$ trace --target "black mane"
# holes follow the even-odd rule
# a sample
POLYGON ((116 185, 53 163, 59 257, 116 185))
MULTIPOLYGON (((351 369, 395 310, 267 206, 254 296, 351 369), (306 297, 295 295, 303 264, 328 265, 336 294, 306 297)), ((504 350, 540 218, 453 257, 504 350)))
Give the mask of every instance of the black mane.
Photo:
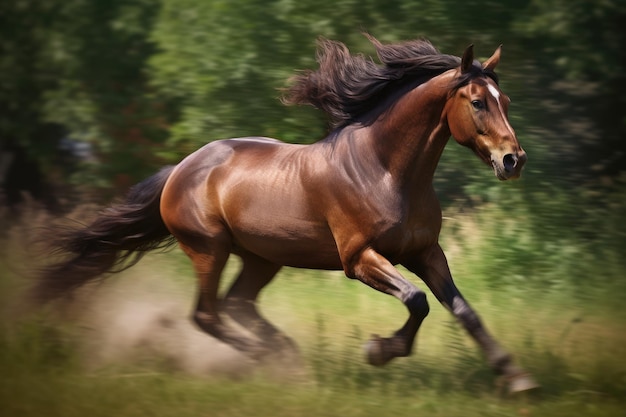
MULTIPOLYGON (((440 53, 427 39, 421 39, 393 44, 383 44, 373 37, 366 34, 376 49, 381 65, 361 54, 351 55, 347 47, 342 43, 323 38, 319 38, 317 57, 320 69, 304 71, 291 79, 292 85, 286 89, 283 102, 287 104, 308 104, 327 112, 333 127, 341 127, 358 121, 367 124, 379 113, 371 112, 384 102, 388 104, 389 97, 397 98, 402 93, 439 75, 446 71, 459 67, 462 60, 458 57, 440 53)), ((477 61, 470 71, 458 79, 453 88, 459 88, 477 75, 486 75, 498 81, 495 74, 485 72, 477 61)))

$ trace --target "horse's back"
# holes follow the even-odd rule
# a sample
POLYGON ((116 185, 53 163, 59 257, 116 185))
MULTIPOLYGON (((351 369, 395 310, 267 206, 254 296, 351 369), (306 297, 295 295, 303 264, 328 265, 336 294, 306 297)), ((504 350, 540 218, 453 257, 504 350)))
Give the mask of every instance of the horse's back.
MULTIPOLYGON (((164 219, 169 226, 174 227, 184 219, 188 221, 192 218, 201 216, 199 210, 206 212, 214 201, 222 195, 221 189, 225 179, 232 177, 243 176, 247 165, 264 160, 271 160, 275 148, 285 145, 281 142, 271 138, 255 137, 220 140, 208 143, 183 159, 174 169, 165 185, 161 199, 161 209, 164 219)), ((199 218, 195 220, 204 223, 199 218)))

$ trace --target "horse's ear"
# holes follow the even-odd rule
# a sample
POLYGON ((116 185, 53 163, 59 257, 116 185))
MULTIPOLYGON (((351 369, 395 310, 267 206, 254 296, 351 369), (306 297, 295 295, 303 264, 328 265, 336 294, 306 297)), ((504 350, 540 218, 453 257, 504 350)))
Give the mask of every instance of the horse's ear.
POLYGON ((502 46, 501 44, 496 50, 493 55, 482 64, 483 69, 494 71, 495 68, 498 64, 500 59, 502 46))
POLYGON ((473 48, 473 44, 470 44, 466 49, 463 54, 461 64, 461 72, 464 73, 468 72, 472 66, 474 57, 473 48))

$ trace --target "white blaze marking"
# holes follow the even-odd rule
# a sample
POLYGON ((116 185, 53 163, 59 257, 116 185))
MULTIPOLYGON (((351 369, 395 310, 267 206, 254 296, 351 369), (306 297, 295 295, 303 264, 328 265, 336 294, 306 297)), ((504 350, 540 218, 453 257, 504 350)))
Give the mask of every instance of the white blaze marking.
POLYGON ((500 104, 499 97, 500 99, 500 94, 499 92, 493 85, 489 84, 487 85, 488 89, 493 96, 495 97, 499 104, 500 104))
POLYGON ((512 136, 515 137, 514 132, 504 112, 501 102, 500 97, 500 93, 496 87, 491 84, 488 84, 487 87, 490 93, 493 95, 497 102, 500 113, 502 116, 506 126, 509 130, 510 131, 512 136))

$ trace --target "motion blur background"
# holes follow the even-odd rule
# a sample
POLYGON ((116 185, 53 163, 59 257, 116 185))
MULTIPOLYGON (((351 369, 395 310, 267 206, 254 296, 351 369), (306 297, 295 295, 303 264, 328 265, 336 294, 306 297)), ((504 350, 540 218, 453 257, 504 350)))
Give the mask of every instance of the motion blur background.
MULTIPOLYGON (((385 43, 427 37, 441 52, 458 56, 472 42, 479 60, 488 57, 503 43, 503 56, 498 69, 502 90, 511 97, 510 120, 530 158, 521 180, 503 184, 474 156, 451 140, 438 167, 435 186, 442 201, 445 219, 442 244, 450 256, 453 276, 473 278, 459 285, 475 299, 487 321, 493 320, 503 338, 526 323, 525 333, 510 340, 547 389, 556 396, 584 392, 603 404, 614 400, 621 407, 626 388, 623 298, 626 290, 626 221, 626 2, 615 0, 511 0, 507 2, 467 0, 45 0, 3 0, 0 4, 0 231, 2 288, 14 288, 19 275, 14 264, 34 233, 32 226, 49 224, 55 216, 71 215, 77 208, 106 203, 166 164, 172 164, 211 140, 249 135, 268 136, 295 143, 311 143, 324 137, 328 127, 323 113, 310 108, 286 107, 279 102, 280 89, 296 71, 315 67, 315 41, 320 36, 344 42, 353 53, 375 54, 362 32, 367 31, 385 43)), ((420 379, 412 373, 371 374, 354 364, 359 350, 336 352, 318 343, 329 326, 313 312, 307 317, 318 340, 304 347, 317 384, 362 378, 420 379), (332 369, 321 366, 334 360, 342 364, 332 369)), ((16 364, 40 360, 42 369, 49 366, 47 358, 16 360, 14 354, 32 341, 17 331, 3 338, 4 365, 16 366, 11 376, 23 376, 24 388, 34 382, 23 375, 39 375, 36 366, 28 372, 16 364)), ((275 301, 288 303, 274 313, 279 317, 291 314, 290 296, 314 299, 318 286, 280 291, 287 279, 276 285, 275 301)), ((158 280, 168 280, 167 275, 189 275, 184 285, 192 287, 191 272, 179 253, 164 259, 158 280)), ((451 373, 420 381, 423 389, 468 389, 451 373)), ((28 390, 16 388, 0 397, 9 411, 27 414, 21 395, 28 390)), ((463 349, 456 348, 460 358, 450 368, 469 366, 468 375, 482 375, 481 358, 467 362, 463 349)), ((366 292, 356 307, 368 312, 382 295, 366 292)), ((322 314, 350 316, 341 297, 322 314)), ((327 284, 347 297, 357 289, 350 284, 327 284)), ((466 338, 445 327, 449 347, 466 338)), ((574 406, 562 415, 574 415, 584 398, 571 394, 574 406)), ((401 307, 391 321, 390 331, 404 318, 401 307)), ((471 381, 490 388, 488 376, 471 381)), ((296 333, 303 323, 282 323, 296 333)), ((488 415, 477 405, 477 415, 488 415)), ((612 414, 604 408, 597 415, 612 414)), ((376 325, 366 331, 381 331, 376 325)))

